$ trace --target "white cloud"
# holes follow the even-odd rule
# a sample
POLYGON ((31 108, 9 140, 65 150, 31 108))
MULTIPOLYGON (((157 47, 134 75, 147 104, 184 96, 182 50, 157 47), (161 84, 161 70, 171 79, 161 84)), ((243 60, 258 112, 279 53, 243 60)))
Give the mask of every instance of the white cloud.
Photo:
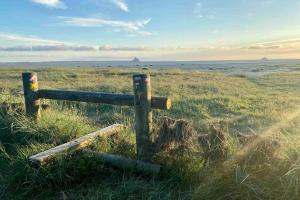
POLYGON ((88 52, 97 51, 107 51, 105 52, 114 51, 127 52, 136 51, 136 52, 153 50, 147 47, 141 46, 121 46, 115 47, 108 45, 96 46, 98 45, 89 45, 77 43, 61 41, 51 40, 37 37, 29 36, 15 35, 17 34, 0 33, 0 45, 1 43, 0 50, 2 52, 42 52, 53 51, 51 52, 60 51, 84 51, 88 52))
POLYGON ((0 42, 3 41, 14 43, 16 42, 21 43, 26 43, 37 44, 35 43, 42 44, 66 44, 66 42, 58 41, 54 40, 50 40, 37 37, 31 36, 23 36, 14 34, 0 33, 0 42))
POLYGON ((256 45, 251 45, 250 44, 249 49, 255 49, 253 50, 262 49, 278 49, 282 47, 279 45, 270 45, 258 44, 254 44, 256 45))
POLYGON ((81 44, 62 41, 52 40, 37 37, 12 34, 4 33, 0 33, 0 51, 14 52, 15 51, 69 51, 90 51, 95 50, 98 48, 97 47, 86 45, 81 44))
POLYGON ((109 45, 104 45, 99 47, 99 51, 148 51, 152 49, 145 47, 123 47, 125 46, 121 47, 113 47, 109 45))
POLYGON ((64 45, 41 45, 29 46, 25 45, 23 46, 17 46, 1 47, 0 45, 0 51, 13 52, 38 51, 36 52, 49 51, 93 51, 98 50, 92 46, 82 46, 64 45))
POLYGON ((264 44, 279 44, 277 43, 284 44, 291 44, 300 43, 300 38, 292 38, 288 39, 282 40, 278 40, 267 42, 262 43, 264 44))
POLYGON ((65 4, 65 3, 60 0, 31 0, 32 2, 40 4, 51 8, 56 8, 65 9, 68 7, 65 4))
POLYGON ((264 49, 271 49, 269 50, 276 49, 299 49, 300 45, 300 38, 290 38, 292 39, 281 40, 266 42, 253 44, 248 47, 248 48, 253 50, 264 49))
POLYGON ((94 51, 97 49, 92 46, 90 46, 84 45, 86 46, 78 45, 79 46, 75 45, 40 45, 38 46, 33 46, 31 47, 31 51, 94 51))
POLYGON ((153 50, 151 48, 143 47, 138 47, 124 46, 114 47, 109 45, 105 45, 98 47, 91 46, 85 45, 68 45, 63 44, 59 45, 35 45, 31 46, 27 45, 23 45, 3 47, 0 46, 0 51, 5 52, 41 52, 54 51, 52 52, 59 51, 108 51, 129 52, 149 51, 153 50))
POLYGON ((145 20, 137 21, 127 21, 109 20, 98 18, 91 18, 71 17, 58 17, 62 19, 63 19, 63 24, 70 26, 85 27, 104 27, 102 26, 112 27, 117 29, 121 29, 130 33, 146 36, 151 35, 153 33, 142 30, 151 21, 151 17, 145 20))
POLYGON ((24 52, 27 51, 31 51, 31 47, 25 46, 14 46, 10 47, 0 47, 0 51, 14 52, 15 51, 19 52, 24 51, 24 52))
POLYGON ((120 9, 126 12, 129 12, 129 9, 127 3, 123 0, 112 0, 110 1, 114 4, 120 9))

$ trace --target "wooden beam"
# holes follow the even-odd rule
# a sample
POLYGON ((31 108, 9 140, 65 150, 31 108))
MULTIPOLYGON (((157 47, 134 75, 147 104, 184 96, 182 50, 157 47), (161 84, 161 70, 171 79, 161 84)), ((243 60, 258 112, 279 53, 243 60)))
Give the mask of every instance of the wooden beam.
MULTIPOLYGON (((99 103, 116 105, 127 106, 134 106, 134 95, 120 94, 99 93, 93 92, 72 91, 54 90, 47 90, 43 89, 38 91, 38 98, 49 99, 60 100, 79 101, 84 102, 99 103)), ((171 101, 169 98, 165 97, 152 97, 151 100, 151 107, 154 109, 163 109, 167 110, 170 109, 171 105, 171 101)))
POLYGON ((37 97, 38 86, 37 73, 22 73, 23 86, 25 102, 25 106, 26 114, 30 117, 34 118, 35 121, 37 121, 40 115, 40 102, 38 98, 37 97))
POLYGON ((134 100, 135 112, 135 127, 136 137, 137 159, 145 161, 152 161, 152 159, 154 152, 152 133, 152 121, 151 98, 151 90, 150 75, 142 74, 134 74, 133 77, 134 100))
POLYGON ((56 155, 62 153, 68 153, 76 151, 84 148, 91 144, 97 137, 106 136, 108 136, 120 131, 123 125, 119 124, 115 124, 97 131, 86 135, 69 142, 55 147, 45 151, 29 157, 29 160, 34 163, 40 164, 41 165, 46 161, 52 158, 56 155))
POLYGON ((83 150, 82 151, 83 155, 90 155, 94 157, 105 164, 110 165, 117 168, 134 171, 150 175, 158 175, 161 170, 161 166, 156 164, 149 163, 137 160, 134 160, 122 157, 123 156, 114 155, 106 153, 92 151, 90 150, 85 149, 83 150))

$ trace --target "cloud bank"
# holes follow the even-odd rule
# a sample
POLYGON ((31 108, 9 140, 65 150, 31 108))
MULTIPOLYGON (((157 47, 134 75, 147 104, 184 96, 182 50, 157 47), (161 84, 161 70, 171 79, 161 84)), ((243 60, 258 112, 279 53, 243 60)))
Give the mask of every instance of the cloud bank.
POLYGON ((0 51, 13 52, 27 52, 34 51, 38 52, 49 51, 107 51, 105 52, 114 51, 128 51, 126 52, 134 51, 138 52, 139 51, 150 51, 151 49, 152 48, 140 47, 129 47, 125 46, 115 47, 109 45, 105 45, 97 47, 85 45, 78 46, 74 45, 67 45, 63 44, 65 45, 46 45, 26 46, 17 46, 1 47, 0 45, 0 51))
POLYGON ((293 39, 280 40, 267 42, 259 43, 254 44, 249 46, 248 48, 254 50, 265 49, 263 50, 278 49, 290 49, 299 48, 300 46, 300 38, 291 38, 293 39))
POLYGON ((295 58, 299 58, 300 46, 300 38, 291 38, 283 40, 269 41, 258 43, 248 44, 233 46, 219 46, 218 44, 209 46, 169 46, 132 46, 100 45, 78 44, 69 42, 52 40, 30 36, 26 36, 4 33, 0 33, 0 62, 9 61, 29 61, 82 60, 102 60, 131 59, 136 56, 144 59, 155 60, 228 60, 251 59, 259 59, 264 57, 280 59, 295 58))
POLYGON ((30 36, 26 36, 4 33, 0 33, 0 47, 0 51, 12 52, 16 52, 18 51, 22 52, 31 51, 37 51, 35 52, 44 51, 108 51, 106 52, 113 51, 147 51, 151 48, 136 46, 120 46, 114 47, 110 45, 100 45, 102 46, 79 44, 70 42, 62 41, 51 40, 37 37, 30 36), (7 43, 9 45, 3 45, 7 43))
POLYGON ((38 45, 36 46, 16 46, 4 47, 0 47, 0 51, 14 52, 27 51, 94 51, 97 49, 91 46, 80 46, 62 45, 38 45))

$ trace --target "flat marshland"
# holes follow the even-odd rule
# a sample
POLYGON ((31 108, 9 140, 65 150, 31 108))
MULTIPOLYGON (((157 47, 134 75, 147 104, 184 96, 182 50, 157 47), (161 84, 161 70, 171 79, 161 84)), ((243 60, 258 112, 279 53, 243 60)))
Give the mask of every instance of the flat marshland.
POLYGON ((200 135, 209 133, 212 124, 225 135, 228 151, 225 158, 217 162, 211 157, 205 157, 183 150, 172 154, 161 152, 157 157, 156 162, 164 166, 163 172, 158 177, 150 177, 109 167, 89 158, 78 156, 67 156, 56 160, 41 168, 32 167, 28 160, 29 156, 50 148, 114 123, 122 123, 127 127, 118 135, 97 140, 91 147, 96 150, 118 154, 135 159, 134 108, 99 104, 42 100, 42 102, 50 105, 50 109, 42 111, 39 123, 34 123, 21 112, 12 111, 0 114, 0 199, 212 199, 299 199, 300 185, 300 66, 293 66, 285 72, 262 73, 258 76, 248 76, 244 74, 228 74, 212 71, 173 69, 150 69, 146 70, 114 68, 54 68, 32 69, 0 68, 0 103, 6 102, 10 103, 23 102, 21 73, 25 71, 34 71, 38 73, 39 87, 45 89, 58 89, 132 94, 132 75, 136 73, 150 73, 151 77, 153 96, 169 96, 172 100, 172 107, 169 111, 153 110, 154 122, 158 127, 161 117, 166 116, 175 119, 186 119, 200 135), (260 135, 261 137, 244 144, 239 141, 238 135, 260 135))

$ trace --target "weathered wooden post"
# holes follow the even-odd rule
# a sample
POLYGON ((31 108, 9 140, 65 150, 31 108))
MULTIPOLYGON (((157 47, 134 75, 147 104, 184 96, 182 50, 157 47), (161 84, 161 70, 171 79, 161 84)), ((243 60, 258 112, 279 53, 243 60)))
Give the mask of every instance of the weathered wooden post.
POLYGON ((23 86, 25 101, 25 106, 26 114, 30 117, 32 117, 37 121, 40 115, 40 102, 37 95, 38 87, 37 73, 22 73, 23 86))
POLYGON ((135 112, 135 123, 136 139, 137 157, 139 160, 152 162, 154 147, 153 149, 152 126, 152 122, 151 99, 151 92, 150 75, 142 74, 137 74, 133 76, 134 100, 135 112))

